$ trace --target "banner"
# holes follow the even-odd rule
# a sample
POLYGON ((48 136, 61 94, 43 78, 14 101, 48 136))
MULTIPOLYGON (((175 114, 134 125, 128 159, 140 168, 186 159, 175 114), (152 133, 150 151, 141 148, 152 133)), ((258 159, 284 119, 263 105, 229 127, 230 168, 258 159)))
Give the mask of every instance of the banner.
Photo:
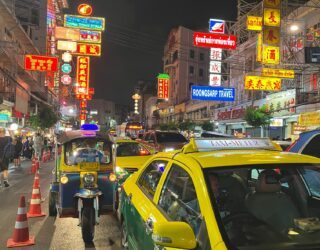
POLYGON ((234 101, 235 99, 235 89, 233 88, 214 87, 204 86, 191 86, 191 99, 194 100, 218 101, 234 101))

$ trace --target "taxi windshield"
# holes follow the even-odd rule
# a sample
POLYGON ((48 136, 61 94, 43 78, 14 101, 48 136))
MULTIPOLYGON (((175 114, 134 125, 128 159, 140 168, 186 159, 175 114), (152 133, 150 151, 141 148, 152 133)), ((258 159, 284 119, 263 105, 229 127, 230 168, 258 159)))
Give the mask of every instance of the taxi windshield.
POLYGON ((148 150, 138 143, 132 142, 126 142, 120 143, 122 142, 118 143, 117 144, 116 156, 118 157, 122 157, 137 156, 143 156, 150 155, 150 153, 148 150))
POLYGON ((313 249, 320 246, 320 166, 311 164, 285 164, 269 165, 265 164, 252 166, 220 168, 211 168, 205 170, 206 181, 217 221, 220 226, 222 235, 230 248, 243 249, 313 249))
POLYGON ((111 143, 103 139, 99 138, 79 138, 65 144, 65 163, 68 165, 76 165, 83 162, 93 163, 108 164, 111 162, 111 143))

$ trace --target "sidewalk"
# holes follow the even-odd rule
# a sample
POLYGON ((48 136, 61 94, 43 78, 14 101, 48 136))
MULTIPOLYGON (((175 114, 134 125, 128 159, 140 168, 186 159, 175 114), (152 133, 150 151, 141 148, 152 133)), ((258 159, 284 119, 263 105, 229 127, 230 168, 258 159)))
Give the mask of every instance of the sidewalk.
POLYGON ((32 164, 32 160, 27 159, 25 160, 21 160, 21 165, 20 167, 16 167, 15 168, 14 163, 10 163, 9 166, 9 177, 12 174, 14 174, 18 172, 25 172, 30 170, 32 164))

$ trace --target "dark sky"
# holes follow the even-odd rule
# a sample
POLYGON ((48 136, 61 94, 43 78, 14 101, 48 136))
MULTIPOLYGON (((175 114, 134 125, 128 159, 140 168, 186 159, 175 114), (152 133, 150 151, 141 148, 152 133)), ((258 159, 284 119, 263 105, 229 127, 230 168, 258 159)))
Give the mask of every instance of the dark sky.
MULTIPOLYGON (((168 35, 171 28, 181 25, 191 29, 207 28, 209 18, 216 18, 228 20, 234 20, 236 17, 236 0, 91 0, 89 1, 94 7, 94 11, 93 16, 106 17, 106 30, 103 35, 102 52, 101 58, 92 58, 91 79, 91 86, 95 88, 96 93, 94 98, 101 98, 114 101, 123 104, 130 104, 135 85, 140 80, 147 80, 155 82, 155 78, 158 73, 162 72, 162 63, 163 49, 168 35)), ((76 10, 75 5, 84 1, 72 0, 69 12, 75 14, 76 10)))

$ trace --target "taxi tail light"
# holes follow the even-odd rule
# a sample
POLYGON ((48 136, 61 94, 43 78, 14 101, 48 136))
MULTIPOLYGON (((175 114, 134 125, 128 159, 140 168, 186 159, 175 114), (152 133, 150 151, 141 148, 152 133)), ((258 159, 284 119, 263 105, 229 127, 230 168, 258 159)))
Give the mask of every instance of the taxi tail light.
POLYGON ((117 174, 112 173, 109 175, 109 179, 111 182, 115 182, 117 178, 116 175, 117 174))
POLYGON ((150 153, 146 150, 140 150, 139 154, 140 152, 140 156, 150 155, 148 154, 150 153))

